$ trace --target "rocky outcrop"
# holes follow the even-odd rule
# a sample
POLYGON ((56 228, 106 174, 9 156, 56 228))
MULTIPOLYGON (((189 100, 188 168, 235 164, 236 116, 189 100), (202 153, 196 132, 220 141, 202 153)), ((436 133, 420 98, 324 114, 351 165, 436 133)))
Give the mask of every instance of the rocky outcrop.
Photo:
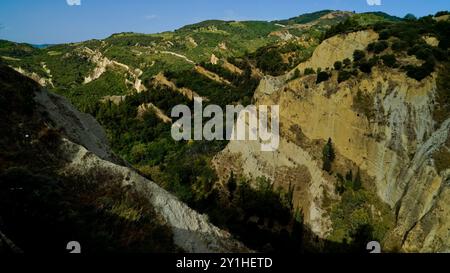
POLYGON ((138 107, 137 112, 137 117, 138 119, 142 119, 147 112, 152 111, 153 111, 160 120, 165 123, 171 123, 172 121, 172 119, 165 114, 164 113, 164 112, 152 103, 147 103, 149 104, 143 104, 138 107))
POLYGON ((56 94, 42 91, 44 92, 38 92, 35 97, 38 107, 38 111, 46 114, 50 126, 62 132, 69 139, 74 142, 82 145, 87 149, 102 159, 113 161, 117 161, 109 147, 105 131, 92 116, 80 112, 64 98, 56 94))
POLYGON ((83 175, 99 169, 107 170, 109 174, 119 177, 123 177, 122 185, 131 187, 141 194, 147 197, 151 202, 157 213, 161 215, 167 225, 171 228, 174 235, 174 243, 183 250, 187 252, 194 253, 231 252, 246 252, 249 250, 240 243, 232 238, 230 234, 212 225, 208 220, 207 216, 199 214, 180 201, 171 194, 164 190, 154 183, 146 179, 130 168, 118 165, 100 158, 83 147, 65 139, 60 148, 62 152, 60 156, 68 163, 61 170, 62 173, 83 175))
POLYGON ((38 83, 43 87, 54 87, 51 77, 43 77, 34 72, 29 72, 20 67, 14 67, 14 71, 15 70, 19 73, 32 79, 38 83))
MULTIPOLYGON (((178 92, 187 98, 192 101, 195 97, 202 97, 199 95, 194 91, 184 87, 180 88, 177 87, 176 84, 171 81, 165 77, 163 73, 158 73, 157 75, 152 78, 151 83, 152 84, 156 86, 161 86, 166 87, 177 92, 178 92)), ((207 100, 207 97, 202 99, 207 100)))
POLYGON ((159 53, 166 54, 174 56, 182 59, 189 63, 194 64, 195 64, 195 62, 191 60, 187 57, 183 55, 173 52, 169 51, 162 51, 160 52, 156 52, 159 53))
MULTIPOLYGON (((264 175, 273 179, 274 183, 283 183, 273 175, 283 168, 304 167, 306 175, 311 177, 311 183, 306 185, 297 178, 290 181, 308 194, 298 195, 314 201, 301 204, 303 209, 310 209, 305 221, 318 236, 326 237, 330 226, 326 214, 316 217, 323 209, 324 195, 333 198, 333 179, 319 169, 320 153, 311 148, 311 143, 319 144, 332 139, 338 154, 359 168, 373 179, 373 185, 380 199, 389 204, 396 215, 395 229, 386 237, 385 249, 417 252, 429 252, 448 251, 450 246, 448 202, 450 189, 449 165, 446 170, 438 171, 434 163, 433 154, 444 146, 449 139, 450 129, 450 117, 438 127, 433 118, 434 99, 436 92, 436 73, 420 82, 406 76, 404 72, 387 68, 375 67, 370 75, 364 75, 338 84, 335 72, 330 80, 316 85, 316 76, 312 75, 289 81, 287 76, 275 77, 264 77, 255 94, 256 103, 260 105, 280 105, 280 149, 274 153, 261 152, 259 146, 233 140, 222 153, 223 159, 235 154, 247 176, 264 175)), ((363 49, 367 43, 376 39, 377 35, 369 30, 331 38, 318 47, 310 60, 298 67, 325 68, 344 58, 350 58, 355 49, 363 49)))
POLYGON ((146 87, 142 83, 141 77, 144 72, 139 69, 133 69, 129 67, 129 66, 113 60, 111 60, 103 55, 100 51, 94 51, 86 47, 83 47, 79 49, 77 53, 88 57, 91 63, 95 64, 96 66, 90 74, 84 78, 84 84, 87 84, 101 77, 109 68, 114 69, 114 68, 123 70, 134 80, 130 83, 128 79, 126 79, 126 83, 128 83, 138 92, 146 91, 146 87))
POLYGON ((231 85, 231 83, 227 80, 218 75, 217 74, 210 71, 201 66, 197 65, 195 68, 195 69, 199 74, 203 75, 208 78, 212 80, 222 84, 231 85))
POLYGON ((336 61, 341 61, 347 58, 353 60, 353 54, 355 50, 362 50, 366 49, 367 45, 374 41, 378 40, 378 34, 372 30, 365 30, 347 34, 343 34, 332 37, 322 42, 315 50, 312 57, 307 61, 298 65, 289 75, 290 77, 296 69, 302 72, 307 68, 311 68, 316 70, 320 67, 323 71, 327 68, 332 68, 336 61))

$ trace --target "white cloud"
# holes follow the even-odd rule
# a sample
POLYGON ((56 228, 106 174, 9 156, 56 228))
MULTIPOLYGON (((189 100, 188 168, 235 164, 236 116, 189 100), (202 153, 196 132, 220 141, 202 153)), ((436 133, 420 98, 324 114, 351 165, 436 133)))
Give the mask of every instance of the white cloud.
POLYGON ((381 0, 367 0, 367 4, 371 6, 378 6, 382 5, 381 0))
POLYGON ((67 4, 70 6, 81 6, 81 0, 66 0, 67 4))

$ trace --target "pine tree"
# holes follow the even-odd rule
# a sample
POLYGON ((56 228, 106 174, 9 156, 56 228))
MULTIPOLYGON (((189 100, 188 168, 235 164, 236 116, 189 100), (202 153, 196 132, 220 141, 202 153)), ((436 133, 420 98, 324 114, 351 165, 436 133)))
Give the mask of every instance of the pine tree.
POLYGON ((230 194, 230 201, 233 200, 235 191, 236 191, 237 185, 235 177, 233 171, 232 171, 230 175, 230 177, 227 184, 228 190, 230 194))
POLYGON ((355 178, 353 185, 355 191, 357 191, 361 189, 362 189, 362 183, 361 178, 360 171, 359 168, 355 178))
POLYGON ((327 172, 331 173, 332 163, 333 162, 335 158, 335 154, 331 138, 329 138, 329 139, 323 150, 323 170, 327 171, 327 172))

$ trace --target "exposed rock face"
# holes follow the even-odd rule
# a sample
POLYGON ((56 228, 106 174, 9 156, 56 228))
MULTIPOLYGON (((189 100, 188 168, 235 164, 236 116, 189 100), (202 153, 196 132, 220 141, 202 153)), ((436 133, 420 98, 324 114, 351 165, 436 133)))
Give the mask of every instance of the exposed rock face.
POLYGON ((440 41, 435 37, 433 36, 423 36, 424 41, 429 45, 435 47, 437 47, 438 46, 440 41))
POLYGON ((171 55, 185 60, 187 62, 193 64, 194 64, 196 63, 185 56, 174 52, 168 51, 162 51, 160 52, 159 53, 171 55))
POLYGON ((129 167, 122 166, 120 160, 116 159, 107 144, 106 134, 93 117, 79 112, 63 98, 45 91, 37 92, 35 99, 38 105, 38 111, 45 113, 51 127, 58 129, 66 137, 61 144, 60 153, 56 156, 65 164, 59 172, 63 173, 83 175, 99 169, 107 169, 109 173, 118 177, 123 177, 123 185, 129 185, 143 195, 149 198, 155 209, 164 219, 173 232, 175 244, 186 252, 248 252, 247 248, 232 238, 230 234, 212 225, 205 215, 201 215, 190 208, 175 197, 152 182, 143 177, 129 167))
POLYGON ((66 139, 62 145, 61 150, 66 152, 61 155, 69 163, 60 171, 71 173, 75 172, 81 174, 89 173, 93 169, 95 170, 99 168, 106 169, 111 173, 124 178, 123 185, 129 185, 145 196, 149 198, 155 209, 164 219, 173 232, 174 236, 174 243, 185 251, 193 253, 230 252, 246 252, 249 250, 240 243, 232 238, 230 234, 216 227, 209 223, 207 216, 199 214, 180 201, 175 197, 152 182, 141 176, 131 169, 101 159, 81 146, 74 143, 66 139))
POLYGON ((47 78, 46 77, 42 77, 35 73, 31 73, 27 71, 20 67, 16 68, 14 68, 17 72, 32 79, 44 87, 49 87, 53 86, 52 78, 51 77, 47 78))
MULTIPOLYGON (((386 240, 385 245, 386 249, 400 249, 404 251, 450 251, 450 216, 448 202, 450 198, 450 166, 439 174, 433 162, 433 153, 445 145, 450 133, 450 117, 438 127, 432 117, 436 85, 436 74, 419 82, 396 70, 375 67, 372 73, 338 84, 335 73, 329 81, 316 85, 314 74, 291 81, 285 81, 288 77, 267 77, 262 80, 255 94, 256 105, 280 105, 280 124, 281 140, 279 150, 273 153, 261 152, 259 146, 246 142, 232 141, 217 160, 236 154, 244 173, 252 177, 264 175, 273 179, 275 184, 283 184, 283 179, 276 178, 277 169, 286 168, 305 167, 311 177, 311 183, 306 185, 296 179, 290 180, 307 194, 299 195, 312 201, 298 205, 310 210, 305 215, 305 221, 318 236, 326 237, 330 228, 328 215, 321 215, 323 196, 333 196, 332 180, 319 168, 321 160, 309 147, 312 141, 325 141, 331 137, 338 153, 358 166, 372 178, 379 197, 391 206, 397 217, 395 227, 386 240)), ((351 57, 354 49, 362 49, 378 36, 371 32, 357 32, 327 40, 315 50, 313 58, 299 67, 329 67, 336 61, 351 57)))
POLYGON ((226 60, 223 60, 223 67, 233 73, 241 75, 244 73, 243 70, 236 66, 230 63, 226 60))
POLYGON ((187 42, 194 48, 196 48, 198 45, 194 38, 190 37, 187 37, 187 42))
POLYGON ((129 82, 137 92, 141 92, 146 90, 146 87, 142 84, 142 80, 140 78, 143 73, 140 69, 131 69, 129 66, 113 60, 111 60, 104 56, 101 52, 92 50, 86 47, 82 47, 84 48, 78 49, 79 54, 86 55, 92 63, 94 63, 96 66, 92 72, 84 78, 84 84, 87 84, 99 78, 106 72, 108 68, 115 68, 123 70, 127 73, 133 78, 133 82, 129 82))
POLYGON ((219 58, 214 54, 212 54, 210 59, 210 63, 214 65, 217 65, 219 61, 219 58))
POLYGON ((108 146, 108 143, 105 131, 92 116, 80 112, 64 98, 55 94, 43 91, 36 94, 35 100, 38 104, 38 110, 42 112, 46 112, 48 116, 48 120, 53 124, 49 124, 56 129, 61 130, 72 141, 84 146, 90 151, 103 159, 115 161, 115 157, 108 146))
POLYGON ((285 30, 281 31, 272 32, 270 35, 273 36, 275 36, 279 38, 284 41, 287 41, 292 39, 295 38, 289 31, 285 30))
POLYGON ((219 83, 230 85, 232 84, 227 80, 212 72, 205 69, 204 67, 197 65, 195 68, 196 71, 201 74, 210 79, 219 83))
POLYGON ((343 34, 332 37, 322 42, 314 52, 312 58, 296 67, 298 69, 303 72, 305 68, 312 68, 316 71, 319 67, 324 70, 332 67, 336 61, 341 61, 347 58, 353 59, 353 54, 355 50, 362 50, 366 48, 368 44, 377 40, 378 38, 378 34, 371 30, 365 30, 347 34, 343 34))
POLYGON ((166 115, 165 116, 164 112, 152 103, 147 103, 149 104, 143 104, 139 106, 137 112, 138 112, 137 117, 140 119, 142 119, 147 112, 150 111, 154 111, 156 115, 159 119, 165 123, 171 123, 172 121, 172 119, 166 115))
MULTIPOLYGON (((178 92, 190 100, 193 100, 195 96, 196 97, 202 97, 199 95, 194 91, 184 87, 180 88, 179 88, 171 81, 166 78, 163 73, 160 73, 158 74, 152 78, 152 82, 151 83, 157 86, 162 86, 167 87, 177 92, 178 92)), ((208 100, 205 98, 204 98, 204 99, 208 100)))

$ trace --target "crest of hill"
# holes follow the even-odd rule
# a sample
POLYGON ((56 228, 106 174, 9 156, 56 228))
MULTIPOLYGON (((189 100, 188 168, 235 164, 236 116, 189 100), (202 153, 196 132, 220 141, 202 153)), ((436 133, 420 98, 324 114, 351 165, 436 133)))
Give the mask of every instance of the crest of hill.
POLYGON ((332 10, 324 10, 320 11, 309 13, 304 14, 294 17, 284 20, 279 20, 273 21, 274 23, 286 25, 299 24, 305 24, 319 19, 322 17, 334 11, 332 10))

